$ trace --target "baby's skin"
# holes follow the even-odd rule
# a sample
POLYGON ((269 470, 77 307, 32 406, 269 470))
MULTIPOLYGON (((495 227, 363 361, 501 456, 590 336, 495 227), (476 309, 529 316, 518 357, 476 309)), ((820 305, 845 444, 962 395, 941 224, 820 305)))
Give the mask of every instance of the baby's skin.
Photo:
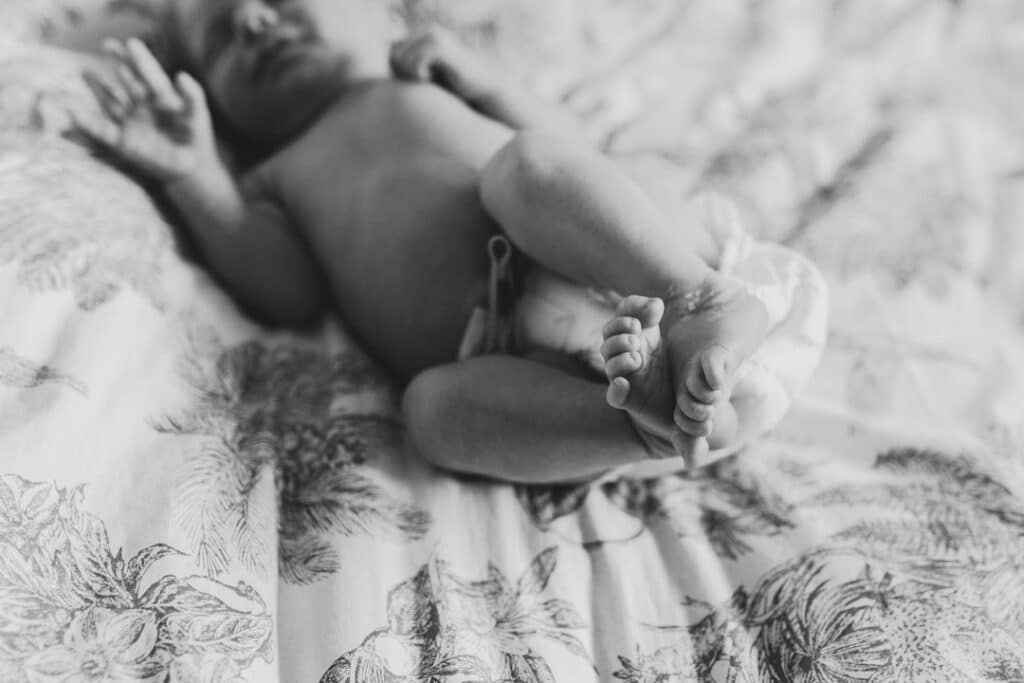
POLYGON ((767 311, 759 299, 725 276, 713 272, 701 288, 670 298, 668 306, 671 315, 666 316, 666 302, 659 298, 631 296, 622 300, 613 319, 605 326, 602 349, 608 379, 607 402, 628 412, 641 433, 658 435, 666 433, 666 414, 679 430, 671 438, 674 452, 700 449, 699 439, 705 438, 712 449, 727 447, 736 435, 739 420, 729 401, 737 369, 765 338, 769 324, 767 311))
POLYGON ((681 221, 612 161, 586 145, 576 120, 559 106, 544 102, 465 49, 451 34, 433 28, 391 43, 381 3, 370 0, 177 0, 176 24, 187 70, 170 77, 141 41, 111 42, 114 74, 87 76, 104 116, 75 113, 76 128, 157 183, 181 217, 211 271, 246 311, 268 324, 310 324, 336 309, 370 350, 400 379, 412 378, 404 399, 411 432, 426 457, 439 465, 517 481, 554 481, 588 477, 641 458, 683 455, 693 464, 709 447, 728 444, 738 420, 728 401, 735 370, 767 334, 767 314, 756 300, 708 266, 710 239, 699 223, 681 221), (457 364, 455 355, 471 312, 486 293, 489 271, 485 242, 502 231, 531 261, 587 286, 630 294, 605 331, 606 386, 572 369, 572 360, 544 354, 457 364), (259 163, 235 174, 219 153, 211 119, 213 110, 261 155, 259 163), (547 420, 552 427, 527 443, 513 416, 532 427, 547 420))

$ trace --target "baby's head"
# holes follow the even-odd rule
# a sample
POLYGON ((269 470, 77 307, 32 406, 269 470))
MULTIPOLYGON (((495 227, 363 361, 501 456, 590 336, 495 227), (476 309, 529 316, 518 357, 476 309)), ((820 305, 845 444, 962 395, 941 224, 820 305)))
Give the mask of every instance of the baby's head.
POLYGON ((391 34, 388 10, 382 0, 172 0, 173 36, 182 65, 202 82, 214 107, 234 130, 252 142, 264 146, 276 145, 294 136, 315 120, 345 86, 359 80, 387 75, 388 50, 391 34))

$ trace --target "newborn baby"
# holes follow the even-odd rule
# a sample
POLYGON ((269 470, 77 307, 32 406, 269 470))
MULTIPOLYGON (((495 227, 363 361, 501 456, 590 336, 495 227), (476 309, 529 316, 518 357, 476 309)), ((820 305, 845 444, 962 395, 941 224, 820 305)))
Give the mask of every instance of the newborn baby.
POLYGON ((768 334, 769 316, 758 298, 712 268, 716 251, 704 226, 687 212, 685 204, 639 180, 636 168, 617 163, 588 147, 571 115, 530 95, 440 30, 416 34, 392 44, 390 19, 381 2, 363 0, 180 0, 173 9, 182 69, 173 79, 139 40, 108 44, 117 62, 112 75, 87 74, 105 116, 75 115, 78 129, 159 185, 193 237, 207 266, 242 306, 265 323, 301 326, 334 307, 367 347, 397 376, 409 381, 403 402, 411 437, 425 457, 439 466, 517 481, 540 482, 589 478, 616 466, 652 457, 683 456, 696 465, 711 447, 728 446, 742 420, 728 401, 735 371, 768 334), (603 331, 577 349, 537 342, 549 321, 522 312, 521 299, 531 291, 559 291, 619 292, 603 331), (259 152, 259 160, 238 175, 218 156, 210 110, 230 137, 259 152), (598 356, 603 376, 579 357, 598 356))

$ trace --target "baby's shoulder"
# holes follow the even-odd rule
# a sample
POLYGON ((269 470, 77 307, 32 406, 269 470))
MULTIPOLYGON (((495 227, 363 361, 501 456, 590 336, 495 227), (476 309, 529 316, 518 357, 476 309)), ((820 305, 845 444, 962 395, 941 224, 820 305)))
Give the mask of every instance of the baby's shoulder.
POLYGON ((449 92, 434 84, 391 80, 379 82, 377 87, 352 103, 352 112, 358 111, 361 116, 373 121, 378 125, 396 117, 400 119, 450 112, 454 109, 465 109, 460 100, 449 92))
POLYGON ((455 95, 441 87, 431 83, 409 83, 401 82, 396 84, 396 88, 393 92, 396 100, 415 113, 431 113, 435 112, 448 113, 454 110, 464 112, 468 110, 464 102, 455 95))

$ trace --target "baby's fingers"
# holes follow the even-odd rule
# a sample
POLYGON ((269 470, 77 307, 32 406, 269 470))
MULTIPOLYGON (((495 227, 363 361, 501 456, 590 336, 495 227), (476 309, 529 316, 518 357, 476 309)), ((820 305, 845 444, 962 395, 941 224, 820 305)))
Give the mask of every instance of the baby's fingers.
POLYGON ((148 105, 152 99, 149 86, 144 82, 134 67, 124 45, 119 41, 110 39, 104 42, 104 50, 114 59, 113 73, 121 88, 136 107, 148 105))
POLYGON ((135 72, 125 64, 119 62, 115 67, 115 73, 124 90, 136 106, 146 105, 149 100, 149 90, 145 84, 140 80, 135 72))
POLYGON ((202 87, 192 76, 185 72, 179 72, 176 76, 174 82, 180 97, 183 101, 186 112, 205 114, 207 111, 207 105, 205 93, 202 87))
POLYGON ((397 77, 405 79, 414 80, 418 78, 417 71, 417 67, 412 54, 412 48, 408 41, 403 41, 392 46, 390 57, 390 62, 392 70, 397 77))
POLYGON ((123 51, 116 52, 133 71, 148 91, 150 101, 159 111, 172 114, 181 112, 185 105, 180 95, 166 72, 147 47, 139 40, 131 37, 123 46, 123 51))
POLYGON ((92 92, 104 113, 112 120, 116 122, 122 122, 132 109, 132 101, 122 85, 112 79, 87 69, 82 74, 83 79, 92 92))
POLYGON ((204 89, 196 79, 186 72, 180 72, 175 75, 174 84, 183 103, 182 115, 185 119, 195 142, 201 144, 213 144, 213 129, 211 117, 204 89))
POLYGON ((83 113, 71 110, 71 120, 73 128, 85 136, 88 140, 106 148, 115 150, 120 149, 122 138, 122 129, 118 124, 108 118, 83 113))
POLYGON ((409 38, 396 44, 392 49, 391 58, 392 67, 396 74, 400 77, 412 80, 426 81, 430 79, 432 66, 439 59, 440 47, 432 35, 426 34, 409 38))

